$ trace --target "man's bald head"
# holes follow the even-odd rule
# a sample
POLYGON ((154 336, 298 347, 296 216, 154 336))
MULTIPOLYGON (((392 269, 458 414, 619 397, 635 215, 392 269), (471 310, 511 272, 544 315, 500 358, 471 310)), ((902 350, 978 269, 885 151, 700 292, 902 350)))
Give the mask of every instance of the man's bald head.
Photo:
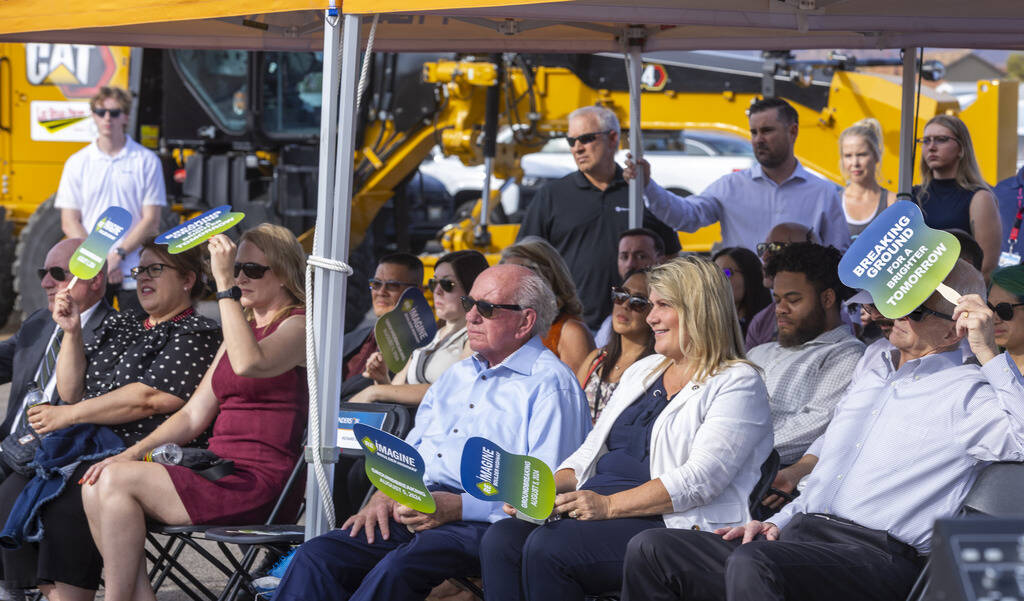
MULTIPOLYGON (((942 282, 963 296, 973 294, 979 295, 983 300, 987 298, 987 287, 982 273, 971 264, 963 259, 958 259, 953 269, 942 282)), ((955 306, 935 291, 929 299, 928 305, 944 313, 953 314, 955 306)))
MULTIPOLYGON (((47 270, 41 281, 41 286, 47 295, 48 309, 52 312, 54 295, 68 285, 72 277, 69 271, 70 259, 78 247, 84 242, 84 238, 69 238, 59 242, 52 247, 46 256, 43 268, 47 270), (56 267, 61 269, 65 276, 63 280, 57 280, 49 270, 56 267)), ((104 296, 105 290, 105 269, 101 269, 98 275, 90 280, 78 281, 70 293, 82 311, 92 306, 104 296)))
POLYGON ((772 228, 766 237, 765 242, 770 243, 782 243, 811 242, 817 244, 821 244, 820 240, 816 234, 809 228, 804 225, 792 222, 788 222, 778 224, 772 228))

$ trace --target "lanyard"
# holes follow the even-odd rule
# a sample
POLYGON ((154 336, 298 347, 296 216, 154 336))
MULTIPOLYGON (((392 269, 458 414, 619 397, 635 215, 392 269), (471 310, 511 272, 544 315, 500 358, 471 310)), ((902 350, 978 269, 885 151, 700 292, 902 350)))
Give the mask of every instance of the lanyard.
POLYGON ((1018 209, 1014 224, 1010 232, 1008 241, 1010 253, 1014 251, 1024 216, 1024 185, 1018 186, 1018 195, 1017 199, 1018 203, 1018 209))

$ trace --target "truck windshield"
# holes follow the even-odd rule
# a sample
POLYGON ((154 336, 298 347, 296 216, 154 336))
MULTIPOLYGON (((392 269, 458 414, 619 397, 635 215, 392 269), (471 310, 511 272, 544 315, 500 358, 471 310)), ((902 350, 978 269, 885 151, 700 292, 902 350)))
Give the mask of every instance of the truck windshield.
POLYGON ((246 119, 248 84, 248 61, 247 52, 240 50, 173 50, 173 56, 183 78, 191 87, 195 95, 211 118, 225 131, 232 134, 244 133, 246 126, 246 119))
POLYGON ((319 127, 321 104, 322 68, 323 56, 321 52, 266 52, 263 63, 262 89, 263 101, 262 126, 266 133, 273 136, 315 136, 319 134, 319 127))

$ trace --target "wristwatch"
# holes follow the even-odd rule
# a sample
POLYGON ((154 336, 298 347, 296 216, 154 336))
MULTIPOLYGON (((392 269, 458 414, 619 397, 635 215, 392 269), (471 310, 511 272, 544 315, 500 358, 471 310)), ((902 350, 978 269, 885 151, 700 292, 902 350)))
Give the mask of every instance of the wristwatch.
POLYGON ((124 249, 120 247, 117 247, 114 249, 116 253, 121 259, 125 258, 127 253, 124 249))
POLYGON ((218 301, 222 299, 229 299, 239 301, 242 295, 241 289, 237 286, 234 286, 229 289, 217 292, 216 297, 218 301))

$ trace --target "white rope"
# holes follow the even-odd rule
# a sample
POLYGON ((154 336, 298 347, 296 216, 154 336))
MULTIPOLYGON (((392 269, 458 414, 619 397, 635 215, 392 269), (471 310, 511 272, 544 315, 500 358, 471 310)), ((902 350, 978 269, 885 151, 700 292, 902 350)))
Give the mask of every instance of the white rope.
MULTIPOLYGON (((326 474, 322 453, 322 449, 326 447, 322 438, 321 418, 319 408, 319 372, 317 359, 318 355, 317 343, 313 320, 313 311, 306 311, 305 319, 306 329, 306 351, 307 381, 310 398, 310 430, 308 437, 313 454, 313 469, 325 515, 328 530, 334 530, 336 523, 332 490, 326 474)), ((347 277, 353 274, 352 268, 345 262, 318 256, 310 255, 307 259, 305 279, 305 293, 308 304, 313 300, 313 275, 315 267, 340 272, 347 277)), ((375 15, 371 27, 357 91, 356 106, 356 114, 358 115, 360 101, 367 84, 369 60, 371 56, 379 15, 375 15)), ((319 248, 320 230, 315 227, 313 249, 319 248)), ((337 64, 341 64, 340 55, 337 64)), ((332 439, 331 447, 336 443, 332 439)))
POLYGON ((367 41, 366 49, 357 90, 356 99, 356 115, 359 115, 363 95, 368 82, 368 74, 369 66, 375 40, 375 34, 379 19, 379 13, 374 15, 367 41))

